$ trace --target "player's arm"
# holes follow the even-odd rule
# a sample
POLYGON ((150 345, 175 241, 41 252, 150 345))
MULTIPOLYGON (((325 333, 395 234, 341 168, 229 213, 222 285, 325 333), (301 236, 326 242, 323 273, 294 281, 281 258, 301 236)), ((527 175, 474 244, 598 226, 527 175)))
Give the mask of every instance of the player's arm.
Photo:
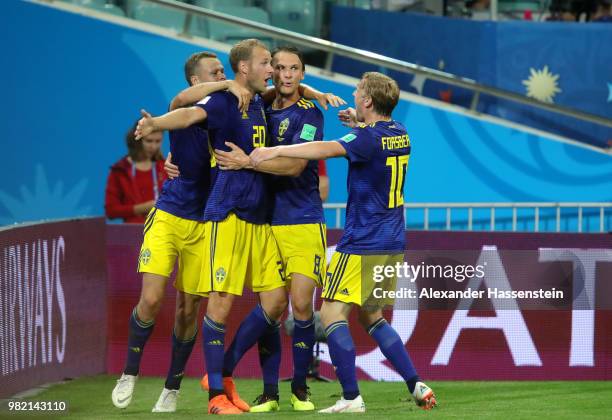
POLYGON ((314 88, 308 85, 302 83, 299 87, 299 91, 300 95, 307 99, 311 100, 315 100, 327 111, 329 104, 333 107, 338 107, 342 105, 347 105, 346 101, 340 97, 332 93, 325 93, 321 92, 314 88))
POLYGON ((265 161, 281 157, 292 158, 297 158, 311 160, 319 160, 343 156, 347 155, 344 147, 335 141, 324 142, 318 140, 317 142, 305 143, 287 146, 279 146, 268 148, 256 148, 250 155, 251 164, 256 168, 265 161))
MULTIPOLYGON (((298 88, 299 95, 309 100, 316 100, 326 111, 328 108, 328 104, 333 107, 337 107, 348 104, 343 99, 332 93, 323 93, 312 87, 303 83, 301 83, 298 88)), ((261 96, 267 106, 272 103, 276 95, 276 87, 269 87, 261 96)))
POLYGON ((160 116, 154 117, 144 110, 141 110, 142 117, 139 121, 135 133, 135 137, 137 141, 155 131, 173 130, 186 128, 196 123, 203 122, 207 117, 207 113, 202 107, 192 106, 192 107, 176 109, 160 116))
POLYGON ((220 150, 215 150, 215 159, 220 169, 225 170, 253 169, 259 172, 283 176, 290 176, 295 177, 300 175, 306 167, 308 161, 304 159, 288 158, 278 158, 264 162, 256 168, 251 164, 249 156, 243 150, 233 143, 227 142, 225 143, 231 150, 228 152, 220 150))
POLYGON ((178 95, 174 97, 170 104, 170 111, 191 105, 203 99, 207 96, 215 92, 220 91, 227 90, 235 96, 238 100, 238 107, 241 112, 247 109, 252 96, 250 91, 233 80, 226 80, 224 81, 201 83, 182 90, 178 95))

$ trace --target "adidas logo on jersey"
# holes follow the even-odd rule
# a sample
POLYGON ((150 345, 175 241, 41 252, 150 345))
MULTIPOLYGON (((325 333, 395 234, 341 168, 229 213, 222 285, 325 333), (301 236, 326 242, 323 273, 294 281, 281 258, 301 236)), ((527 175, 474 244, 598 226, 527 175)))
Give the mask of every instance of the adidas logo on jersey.
POLYGON ((349 290, 347 288, 343 288, 345 289, 342 289, 339 293, 343 295, 348 296, 350 295, 349 290))
POLYGON ((132 352, 139 353, 141 352, 141 348, 139 347, 130 347, 130 349, 132 352))
POLYGON ((303 342, 299 342, 295 344, 294 347, 302 349, 309 349, 309 347, 303 342))
POLYGON ((223 342, 222 344, 221 340, 212 340, 207 343, 207 344, 212 345, 219 346, 223 346, 223 342))

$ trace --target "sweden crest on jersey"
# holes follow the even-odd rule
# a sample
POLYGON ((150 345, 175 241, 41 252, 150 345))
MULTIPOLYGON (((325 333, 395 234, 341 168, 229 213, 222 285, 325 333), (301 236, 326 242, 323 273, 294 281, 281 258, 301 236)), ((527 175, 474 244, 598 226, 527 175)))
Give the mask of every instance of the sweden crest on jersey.
POLYGON ((279 125, 278 130, 278 136, 277 138, 278 142, 282 142, 284 139, 282 136, 284 135, 288 128, 290 123, 289 118, 285 118, 279 125))

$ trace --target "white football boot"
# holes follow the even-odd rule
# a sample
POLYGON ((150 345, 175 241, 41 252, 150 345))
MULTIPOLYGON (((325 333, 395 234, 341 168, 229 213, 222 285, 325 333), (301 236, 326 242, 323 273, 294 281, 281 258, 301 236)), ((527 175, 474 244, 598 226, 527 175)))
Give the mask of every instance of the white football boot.
POLYGON ((151 412, 164 412, 164 413, 176 411, 177 402, 179 390, 172 390, 164 388, 157 402, 151 412))
POLYGON ((132 398, 135 385, 137 380, 137 376, 122 374, 121 378, 118 380, 116 385, 112 392, 112 401, 115 407, 123 409, 127 407, 130 403, 132 398))
POLYGON ((337 401, 334 405, 330 407, 325 409, 319 410, 319 413, 362 413, 366 411, 364 401, 360 395, 353 400, 346 400, 343 398, 337 401))

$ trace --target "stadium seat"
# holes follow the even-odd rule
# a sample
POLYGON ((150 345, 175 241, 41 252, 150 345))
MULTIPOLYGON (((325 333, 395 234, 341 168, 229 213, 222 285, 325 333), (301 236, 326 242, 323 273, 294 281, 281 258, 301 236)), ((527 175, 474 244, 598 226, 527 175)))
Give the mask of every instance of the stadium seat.
POLYGON ((288 0, 266 0, 265 5, 266 9, 270 15, 271 24, 276 27, 298 32, 303 34, 320 37, 321 24, 319 17, 323 13, 317 13, 317 0, 294 1, 288 0))
POLYGON ((182 33, 184 26, 187 14, 183 12, 165 7, 156 5, 151 3, 141 2, 133 10, 133 18, 137 20, 162 26, 174 30, 178 33, 182 33))
POLYGON ((189 30, 189 34, 203 38, 210 38, 210 35, 208 23, 208 19, 198 16, 193 16, 191 24, 189 30))
MULTIPOLYGON (((209 35, 212 39, 223 42, 232 43, 242 39, 255 37, 265 42, 270 42, 270 39, 265 37, 265 35, 257 31, 248 28, 244 28, 239 26, 225 23, 218 20, 208 19, 208 25, 209 35)), ((268 14, 265 10, 254 7, 216 7, 216 11, 238 17, 270 25, 270 20, 268 14)))

